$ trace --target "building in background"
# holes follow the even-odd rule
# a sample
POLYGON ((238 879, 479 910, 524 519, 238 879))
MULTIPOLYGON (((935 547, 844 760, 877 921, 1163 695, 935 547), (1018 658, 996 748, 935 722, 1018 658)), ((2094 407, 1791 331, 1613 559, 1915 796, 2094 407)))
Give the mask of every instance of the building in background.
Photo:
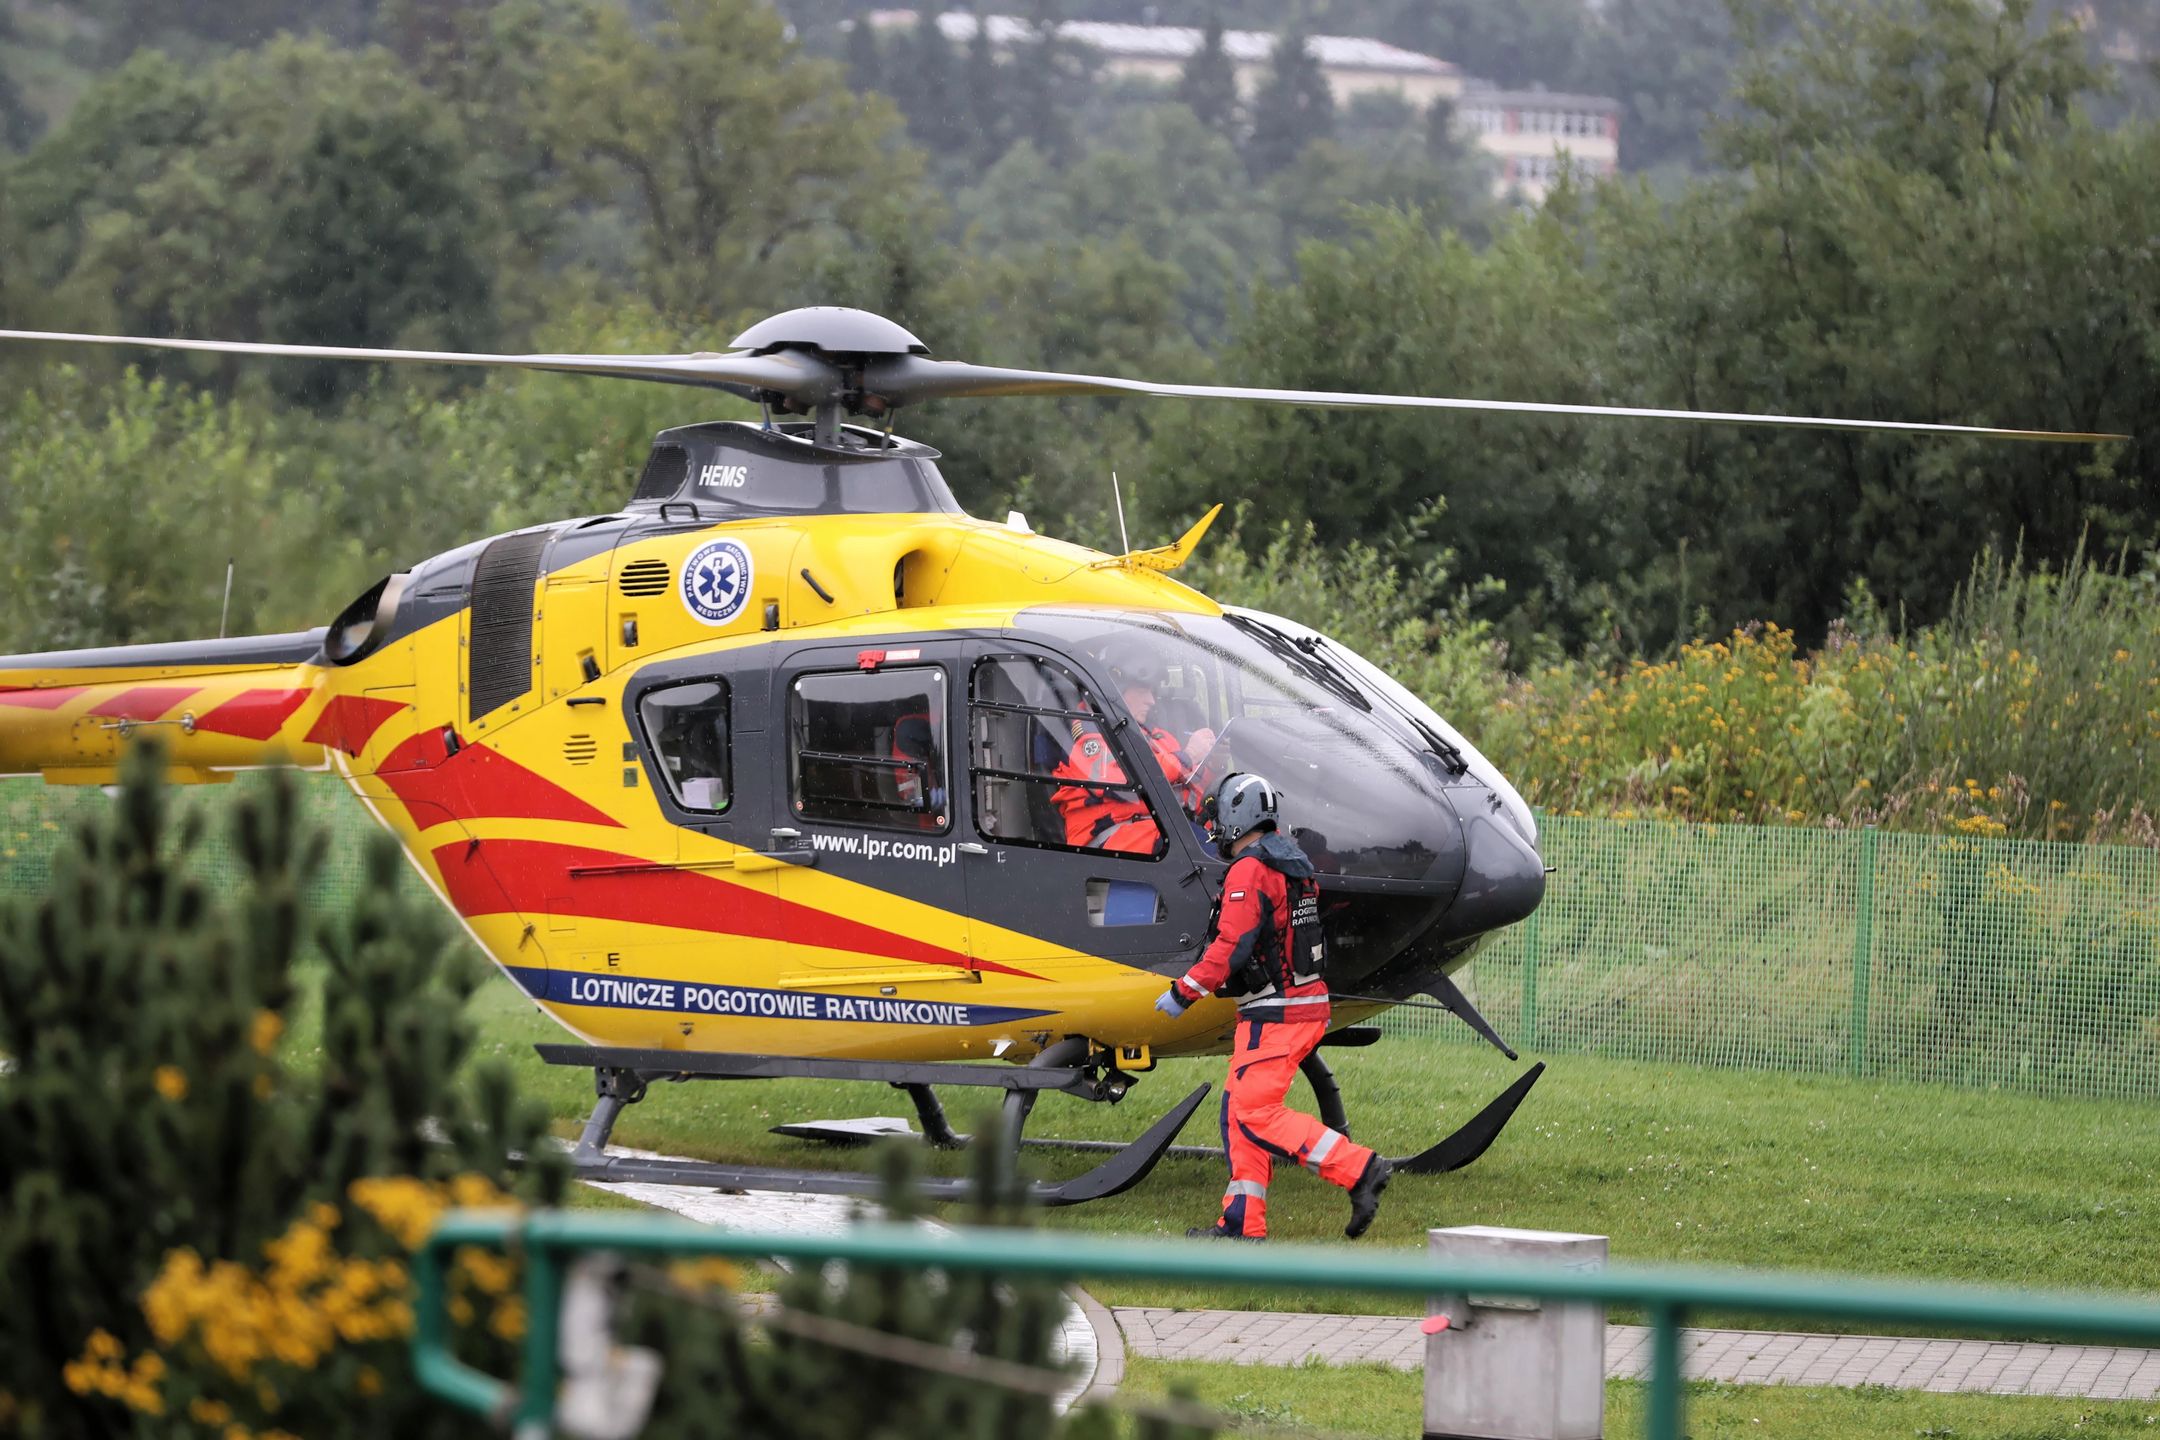
MULTIPOLYGON (((1423 112, 1435 99, 1454 101, 1464 86, 1458 68, 1441 60, 1366 38, 1313 35, 1309 47, 1323 69, 1336 105, 1343 106, 1359 95, 1391 92, 1423 112)), ((1068 20, 1059 26, 1059 35, 1097 51, 1107 74, 1173 85, 1204 39, 1198 28, 1068 20)), ((975 16, 963 11, 945 11, 939 15, 940 30, 957 47, 972 42, 979 22, 987 27, 993 47, 1002 54, 1026 43, 1033 35, 1032 23, 1018 17, 1002 15, 975 16)), ((1265 32, 1225 30, 1223 47, 1235 70, 1240 97, 1249 101, 1264 83, 1277 36, 1265 32)), ((919 17, 911 9, 873 11, 868 20, 878 30, 913 26, 919 17)))
MULTIPOLYGON (((1612 175, 1617 167, 1620 104, 1610 99, 1535 90, 1507 92, 1467 78, 1448 61, 1362 37, 1315 35, 1308 41, 1338 107, 1362 95, 1393 94, 1423 113, 1436 101, 1456 106, 1461 132, 1496 159, 1495 193, 1540 202, 1566 168, 1588 178, 1612 175)), ((1060 24, 1059 35, 1096 51, 1108 75, 1174 85, 1203 42, 1203 31, 1190 27, 1071 21, 1060 24)), ((956 48, 972 43, 979 25, 986 27, 993 49, 1005 55, 1030 41, 1033 26, 1020 17, 945 11, 937 19, 941 32, 956 48)), ((1263 31, 1226 30, 1222 43, 1235 71, 1240 98, 1250 101, 1265 81, 1277 36, 1263 31)), ((919 16, 910 8, 873 11, 868 22, 880 31, 914 26, 919 16)))
POLYGON ((1501 163, 1496 185, 1499 192, 1519 191, 1525 199, 1540 203, 1565 172, 1571 171, 1580 178, 1604 178, 1617 172, 1621 105, 1610 98, 1533 89, 1507 90, 1472 82, 1464 90, 1458 103, 1458 126, 1501 163))

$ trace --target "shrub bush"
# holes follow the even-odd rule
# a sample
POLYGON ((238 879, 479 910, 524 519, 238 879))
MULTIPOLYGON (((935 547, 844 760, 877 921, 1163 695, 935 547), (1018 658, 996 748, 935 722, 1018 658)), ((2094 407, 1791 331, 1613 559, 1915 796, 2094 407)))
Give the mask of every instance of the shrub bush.
MULTIPOLYGON (((370 836, 363 882, 343 905, 311 917, 308 889, 326 850, 287 774, 248 784, 222 806, 238 866, 206 880, 204 809, 173 806, 154 750, 135 749, 113 805, 79 811, 53 862, 44 897, 0 906, 0 1220, 0 1433, 47 1436, 200 1435, 231 1439, 469 1436, 475 1420, 424 1395, 411 1375, 411 1256, 445 1208, 559 1203, 568 1178, 543 1108, 524 1098, 506 1066, 477 1062, 464 1002, 486 973, 429 896, 398 882, 403 861, 388 836, 370 836)), ((725 1294, 735 1272, 690 1265, 641 1290, 620 1328, 661 1353, 664 1379, 648 1436, 893 1435, 1115 1434, 1109 1417, 1090 1411, 1061 1426, 1047 1400, 884 1361, 764 1325, 725 1294)), ((949 1349, 1045 1368, 1062 1311, 1054 1284, 808 1267, 785 1277, 777 1298, 785 1313, 826 1316, 949 1349)), ((459 1355, 492 1374, 515 1375, 526 1320, 516 1259, 466 1248, 451 1269, 450 1310, 459 1355)), ((1020 1212, 986 1181, 973 1219, 1018 1224, 1020 1212)), ((910 1209, 906 1157, 894 1156, 888 1206, 910 1209)), ((1156 1417, 1137 1431, 1164 1440, 1210 1433, 1156 1417)))
POLYGON ((2080 560, 2062 575, 2030 572, 2013 559, 1984 555, 1941 624, 1906 635, 1858 590, 1819 651, 1803 655, 1792 634, 1773 625, 1749 625, 1718 641, 1695 641, 1667 661, 1634 660, 1616 669, 1564 662, 1515 680, 1482 727, 1468 729, 1535 803, 1561 813, 1832 825, 1869 824, 1994 836, 2160 843, 2152 806, 2160 790, 2160 597, 2149 575, 2135 578, 2080 560))

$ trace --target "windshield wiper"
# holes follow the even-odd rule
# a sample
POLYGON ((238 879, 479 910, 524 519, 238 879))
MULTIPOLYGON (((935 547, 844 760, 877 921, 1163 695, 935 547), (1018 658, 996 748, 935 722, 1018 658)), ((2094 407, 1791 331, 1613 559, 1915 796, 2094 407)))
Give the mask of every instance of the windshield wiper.
POLYGON ((1258 640, 1272 653, 1288 662, 1307 677, 1368 713, 1372 707, 1366 695, 1331 659, 1292 636, 1250 616, 1226 611, 1225 618, 1233 625, 1258 640))
MULTIPOLYGON (((1390 696, 1384 688, 1373 684, 1370 688, 1373 695, 1414 729, 1425 741, 1431 750, 1444 761, 1451 774, 1458 776, 1468 773, 1469 769, 1466 756, 1460 747, 1435 730, 1430 725, 1390 696)), ((1336 644, 1323 636, 1316 635, 1310 638, 1311 645, 1336 644)))

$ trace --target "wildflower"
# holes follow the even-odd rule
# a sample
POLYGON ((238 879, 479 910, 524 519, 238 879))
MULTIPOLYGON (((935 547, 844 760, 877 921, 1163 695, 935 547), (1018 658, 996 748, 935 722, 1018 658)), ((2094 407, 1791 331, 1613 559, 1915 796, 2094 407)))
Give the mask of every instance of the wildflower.
POLYGON ((258 1055, 267 1056, 282 1033, 284 1026, 282 1018, 274 1012, 266 1009, 256 1011, 251 1023, 249 1042, 251 1047, 258 1055))
POLYGON ((186 1075, 179 1067, 168 1064, 157 1067, 153 1076, 153 1084, 159 1095, 170 1102, 178 1102, 185 1099, 189 1089, 186 1075))

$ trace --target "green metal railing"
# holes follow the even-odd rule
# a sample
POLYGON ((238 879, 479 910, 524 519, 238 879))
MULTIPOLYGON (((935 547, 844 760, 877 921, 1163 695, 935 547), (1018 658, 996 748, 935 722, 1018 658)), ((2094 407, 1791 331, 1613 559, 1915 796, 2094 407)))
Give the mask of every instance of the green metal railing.
POLYGON ((559 1381, 560 1311, 565 1267, 578 1254, 702 1256, 849 1263, 895 1269, 988 1272, 1010 1277, 1139 1279, 1280 1286, 1418 1296, 1496 1295, 1641 1307, 1653 1334, 1644 1435, 1650 1440, 1680 1440, 1682 1415, 1681 1330, 1689 1313, 1716 1310, 2058 1335, 2160 1346, 2160 1301, 1666 1267, 1615 1266, 1599 1271, 1542 1266, 1447 1263, 1402 1253, 1309 1246, 1227 1247, 1211 1244, 1096 1239, 1005 1229, 926 1230, 885 1224, 826 1234, 735 1233, 661 1217, 565 1212, 458 1211, 443 1218, 416 1257, 415 1371, 424 1388, 445 1401, 515 1427, 520 1437, 550 1434, 559 1381), (456 1250, 465 1246, 493 1247, 523 1258, 527 1322, 521 1373, 513 1382, 478 1371, 452 1354, 446 1275, 456 1250))

